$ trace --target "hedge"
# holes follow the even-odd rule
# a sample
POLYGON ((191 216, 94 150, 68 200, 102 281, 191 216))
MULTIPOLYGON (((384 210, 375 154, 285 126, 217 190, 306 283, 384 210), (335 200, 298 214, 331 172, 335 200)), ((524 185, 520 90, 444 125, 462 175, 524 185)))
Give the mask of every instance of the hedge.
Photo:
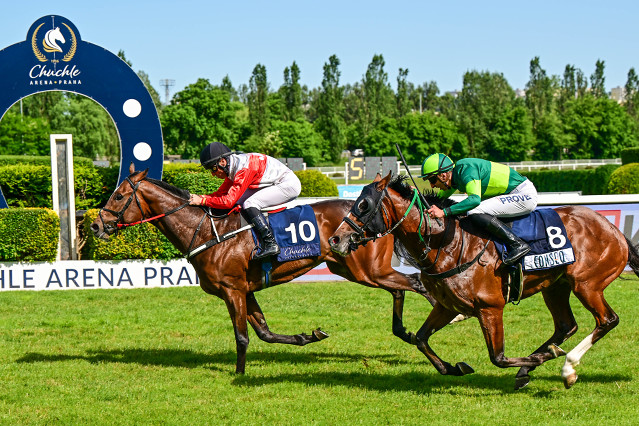
POLYGON ((56 213, 50 209, 34 208, 9 208, 0 210, 0 260, 5 261, 55 261, 57 253, 60 229, 60 222, 56 213))
POLYGON ((302 189, 301 192, 300 197, 333 197, 339 195, 337 187, 334 181, 320 172, 315 170, 305 170, 294 172, 300 180, 302 189))
POLYGON ((573 170, 540 170, 536 171, 520 172, 523 175, 529 178, 535 185, 538 192, 562 192, 581 191, 583 195, 599 195, 608 193, 608 181, 612 173, 620 166, 618 165, 604 165, 599 167, 573 170))
POLYGON ((610 193, 625 194, 634 194, 639 193, 639 163, 631 163, 622 166, 615 171, 610 178, 609 184, 609 188, 610 193))
POLYGON ((622 165, 624 165, 632 163, 639 163, 639 147, 633 147, 629 148, 626 148, 621 150, 620 156, 622 163, 622 165))

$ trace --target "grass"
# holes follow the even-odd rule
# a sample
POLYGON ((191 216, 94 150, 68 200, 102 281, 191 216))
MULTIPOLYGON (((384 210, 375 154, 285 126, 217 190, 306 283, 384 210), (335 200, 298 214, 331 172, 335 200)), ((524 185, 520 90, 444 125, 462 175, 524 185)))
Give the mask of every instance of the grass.
MULTIPOLYGON (((462 377, 440 376, 417 349, 402 342, 390 333, 391 295, 349 283, 305 283, 279 286, 256 294, 272 330, 281 333, 307 333, 319 325, 332 336, 327 340, 304 347, 266 344, 258 339, 251 329, 246 376, 235 375, 235 342, 225 303, 194 288, 25 292, 0 292, 0 424, 15 424, 469 424, 523 425, 552 424, 636 424, 639 412, 636 395, 639 390, 639 378, 634 355, 639 347, 639 279, 624 276, 611 285, 605 295, 621 318, 621 324, 587 353, 578 367, 579 380, 571 390, 564 390, 560 375, 563 359, 548 362, 534 371, 530 385, 520 391, 513 391, 515 369, 500 369, 490 364, 481 332, 475 318, 446 327, 430 340, 440 357, 452 363, 465 360, 477 373, 462 377)), ((531 352, 552 333, 552 322, 540 295, 505 310, 507 356, 522 356, 531 352)), ((415 332, 431 310, 426 300, 407 294, 405 324, 415 332)), ((561 347, 569 350, 591 332, 594 322, 591 315, 573 299, 574 313, 582 329, 561 347)))

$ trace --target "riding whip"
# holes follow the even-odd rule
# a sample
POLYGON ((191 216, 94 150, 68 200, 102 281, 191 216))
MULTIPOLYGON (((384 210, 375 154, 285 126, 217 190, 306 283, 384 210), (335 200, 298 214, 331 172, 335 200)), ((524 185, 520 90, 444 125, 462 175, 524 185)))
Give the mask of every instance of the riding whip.
MULTIPOLYGON (((400 156, 402 162, 405 168, 408 175, 412 181, 415 187, 416 191, 417 191, 422 202, 429 210, 430 206, 417 187, 417 185, 414 179, 411 174, 404 156, 398 143, 396 143, 395 146, 400 156)), ((441 223, 438 218, 435 218, 435 219, 439 226, 441 223)))

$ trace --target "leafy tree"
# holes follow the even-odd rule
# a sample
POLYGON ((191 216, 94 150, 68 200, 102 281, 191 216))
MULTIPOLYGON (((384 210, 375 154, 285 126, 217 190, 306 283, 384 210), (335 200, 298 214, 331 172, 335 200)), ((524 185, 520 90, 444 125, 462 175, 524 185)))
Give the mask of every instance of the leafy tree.
POLYGON ((94 159, 106 158, 112 161, 120 160, 119 138, 112 120, 104 108, 91 99, 84 96, 65 92, 63 98, 52 109, 51 131, 55 133, 68 133, 73 135, 73 151, 75 156, 82 156, 94 159))
POLYGON ((498 120, 492 133, 492 143, 487 150, 489 159, 495 161, 522 161, 530 159, 533 146, 535 142, 532 130, 532 122, 529 115, 528 109, 523 105, 519 105, 511 108, 507 108, 505 112, 498 120))
POLYGON ((283 144, 282 156, 287 157, 301 157, 310 166, 316 166, 323 160, 323 156, 322 152, 325 145, 325 141, 313 128, 312 124, 300 117, 295 121, 272 121, 272 129, 278 132, 283 144))
POLYGON ((420 164, 427 156, 436 152, 442 152, 448 154, 453 158, 462 158, 468 155, 467 141, 464 135, 460 132, 455 124, 444 116, 429 110, 422 113, 415 112, 405 115, 398 123, 398 129, 405 137, 397 140, 409 164, 420 164))
POLYGON ((304 116, 304 113, 302 109, 302 88, 299 82, 300 78, 300 70, 295 60, 289 69, 287 66, 284 71, 284 83, 280 90, 284 101, 284 120, 296 121, 304 116))
POLYGON ((613 100, 606 98, 596 98, 592 95, 587 95, 569 103, 564 117, 565 132, 569 134, 574 141, 568 153, 571 158, 613 158, 619 156, 622 149, 627 147, 636 146, 639 140, 635 123, 630 118, 624 110, 622 106, 613 100))
POLYGON ((391 117, 395 115, 396 105, 394 101, 394 95, 388 81, 388 75, 384 70, 385 62, 382 55, 374 55, 372 60, 368 67, 362 83, 364 99, 360 116, 363 132, 363 137, 366 138, 368 134, 377 124, 383 117, 391 117))
POLYGON ((627 81, 624 87, 625 95, 625 108, 629 115, 637 120, 639 119, 639 78, 636 73, 634 67, 629 70, 627 77, 627 81))
POLYGON ((52 133, 47 121, 43 118, 33 118, 29 116, 20 115, 19 107, 16 105, 9 109, 0 122, 0 155, 50 155, 50 148, 49 135, 52 133))
POLYGON ((235 102, 240 101, 239 95, 237 90, 234 88, 232 83, 228 75, 226 75, 222 80, 220 87, 220 89, 224 90, 225 91, 229 94, 231 101, 235 102))
POLYGON ((251 135, 245 142, 244 146, 244 150, 248 152, 257 152, 272 156, 273 157, 282 157, 284 150, 284 143, 277 130, 272 130, 263 135, 255 134, 251 135))
POLYGON ((466 135, 470 155, 476 157, 485 157, 492 142, 497 124, 504 114, 508 113, 515 98, 514 90, 509 85, 502 74, 485 72, 470 71, 465 73, 463 80, 463 87, 459 99, 458 116, 457 116, 459 128, 466 135))
POLYGON ((249 120, 253 126, 254 131, 257 135, 264 136, 269 128, 269 118, 268 99, 269 87, 267 79, 266 67, 258 63, 253 70, 249 85, 248 101, 249 113, 249 120))
POLYGON ((592 95, 596 98, 606 98, 607 94, 605 90, 605 81, 604 72, 605 66, 604 61, 597 60, 595 69, 594 73, 590 76, 591 84, 591 89, 592 95))
POLYGON ((398 117, 400 118, 410 112, 412 108, 410 101, 410 96, 412 89, 411 84, 407 81, 408 69, 400 68, 398 73, 397 82, 397 91, 396 95, 397 109, 398 117))
POLYGON ((237 104, 231 103, 230 96, 228 92, 212 85, 205 79, 199 79, 196 83, 190 85, 176 94, 170 104, 163 109, 161 118, 166 152, 170 154, 179 154, 184 158, 198 158, 203 147, 214 141, 223 142, 232 148, 236 146, 238 141, 235 131, 239 128, 236 114, 240 108, 237 104))
POLYGON ((340 72, 339 69, 340 61, 336 55, 329 56, 329 62, 324 64, 323 71, 323 78, 316 102, 317 119, 314 123, 315 130, 323 137, 327 144, 327 155, 330 160, 334 162, 339 160, 342 152, 346 146, 345 124, 342 116, 343 108, 342 102, 343 96, 342 88, 339 85, 340 72))

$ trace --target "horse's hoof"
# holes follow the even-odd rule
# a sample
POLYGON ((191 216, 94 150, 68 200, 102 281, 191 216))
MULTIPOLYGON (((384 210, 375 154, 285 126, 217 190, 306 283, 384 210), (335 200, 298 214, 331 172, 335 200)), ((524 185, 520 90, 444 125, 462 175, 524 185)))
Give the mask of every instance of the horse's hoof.
POLYGON ((564 378, 563 382, 566 389, 570 389, 576 382, 578 378, 578 375, 574 373, 564 378))
POLYGON ((474 373, 474 369, 466 363, 464 362, 459 362, 456 364, 456 368, 460 370, 463 376, 464 375, 470 374, 474 373))
POLYGON ((514 390, 518 390, 523 388, 527 386, 528 385, 530 381, 530 376, 528 375, 524 375, 526 376, 522 376, 516 377, 515 383, 514 390))
POLYGON ((325 332, 320 329, 322 328, 318 328, 312 331, 313 336, 319 341, 323 340, 329 337, 329 335, 325 332))
POLYGON ((557 358, 561 356, 565 356, 566 352, 558 346, 554 344, 550 344, 548 347, 549 352, 553 355, 553 358, 557 358))

